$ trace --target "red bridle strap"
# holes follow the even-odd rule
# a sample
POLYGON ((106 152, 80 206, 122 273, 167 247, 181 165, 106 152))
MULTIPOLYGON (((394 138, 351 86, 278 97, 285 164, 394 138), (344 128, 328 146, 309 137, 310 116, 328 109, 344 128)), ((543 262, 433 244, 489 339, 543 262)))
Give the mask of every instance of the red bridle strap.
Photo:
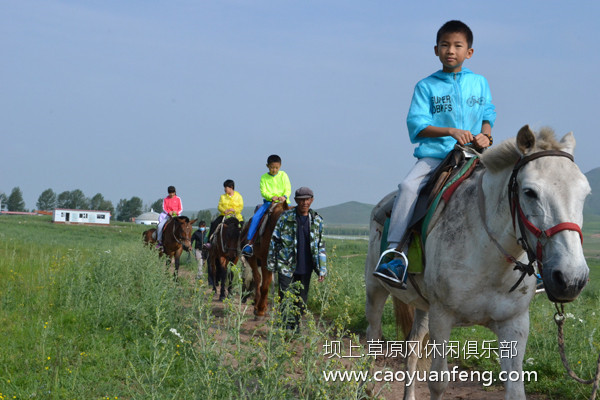
POLYGON ((542 245, 540 239, 541 237, 549 238, 558 233, 565 230, 569 230, 577 232, 579 234, 582 245, 583 243, 583 237, 582 232, 580 226, 574 223, 570 222, 566 222, 560 223, 550 228, 545 230, 541 230, 528 220, 521 209, 520 205, 517 205, 519 216, 525 227, 538 238, 538 242, 536 248, 536 255, 538 260, 541 261, 542 257, 542 245))

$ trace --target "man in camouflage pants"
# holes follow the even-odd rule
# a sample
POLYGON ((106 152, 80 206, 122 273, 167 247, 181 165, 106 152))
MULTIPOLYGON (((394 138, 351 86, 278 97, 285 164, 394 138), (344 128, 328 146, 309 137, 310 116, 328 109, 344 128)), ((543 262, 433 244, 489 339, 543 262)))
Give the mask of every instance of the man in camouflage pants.
POLYGON ((298 297, 295 303, 299 311, 293 319, 288 319, 286 329, 297 330, 300 316, 304 312, 307 301, 311 277, 313 270, 318 276, 318 281, 322 282, 327 274, 325 245, 322 240, 323 226, 323 218, 310 208, 314 199, 313 191, 307 187, 300 187, 295 193, 296 207, 283 213, 279 219, 272 235, 267 263, 267 269, 278 273, 279 289, 279 295, 283 299, 285 293, 289 290, 293 282, 300 282, 300 287, 292 292, 298 297))

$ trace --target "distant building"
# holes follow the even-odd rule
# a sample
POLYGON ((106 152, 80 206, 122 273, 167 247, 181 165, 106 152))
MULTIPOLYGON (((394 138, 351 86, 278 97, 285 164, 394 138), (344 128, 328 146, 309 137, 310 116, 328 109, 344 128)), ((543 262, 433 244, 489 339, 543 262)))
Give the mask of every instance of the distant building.
POLYGON ((134 219, 136 224, 151 225, 158 225, 159 217, 159 213, 155 212, 152 209, 148 212, 144 213, 140 215, 134 219))
POLYGON ((110 211, 84 210, 66 209, 54 209, 52 222, 56 223, 75 224, 97 224, 106 225, 110 224, 110 220, 111 216, 110 211))

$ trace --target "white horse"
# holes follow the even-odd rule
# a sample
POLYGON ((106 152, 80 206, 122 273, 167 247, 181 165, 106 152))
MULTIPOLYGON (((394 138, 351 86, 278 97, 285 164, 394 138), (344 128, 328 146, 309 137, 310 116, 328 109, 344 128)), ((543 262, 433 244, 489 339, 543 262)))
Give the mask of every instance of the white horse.
MULTIPOLYGON (((591 190, 586 178, 572 160, 575 140, 571 132, 557 142, 552 131, 546 128, 537 136, 525 125, 516 137, 484 152, 480 157, 485 167, 460 185, 447 204, 441 204, 431 220, 425 247, 426 270, 409 281, 407 290, 396 289, 384 283, 372 275, 379 257, 382 226, 371 217, 369 248, 365 268, 366 294, 367 340, 381 339, 381 318, 384 305, 389 294, 405 303, 417 307, 409 339, 421 342, 428 332, 432 343, 438 345, 448 342, 453 326, 483 325, 493 331, 498 337, 498 343, 509 343, 517 352, 511 357, 501 357, 501 369, 512 376, 522 376, 522 363, 529 331, 528 307, 535 293, 536 278, 514 269, 516 260, 537 259, 542 271, 546 293, 551 301, 569 302, 575 299, 588 281, 589 270, 583 253, 581 231, 584 200, 591 190), (525 237, 530 249, 527 254, 517 240, 525 237), (517 221, 515 225, 511 213, 511 200, 517 221), (514 291, 510 289, 524 276, 514 291)), ((429 379, 430 399, 441 399, 448 384, 448 367, 446 357, 432 357, 431 373, 447 378, 442 381, 429 379)), ((505 382, 505 399, 525 399, 523 380, 505 382)), ((412 352, 407 358, 407 374, 416 372, 417 356, 412 352)), ((404 399, 415 400, 415 384, 405 387, 404 399)), ((531 263, 522 267, 531 269, 531 263)))

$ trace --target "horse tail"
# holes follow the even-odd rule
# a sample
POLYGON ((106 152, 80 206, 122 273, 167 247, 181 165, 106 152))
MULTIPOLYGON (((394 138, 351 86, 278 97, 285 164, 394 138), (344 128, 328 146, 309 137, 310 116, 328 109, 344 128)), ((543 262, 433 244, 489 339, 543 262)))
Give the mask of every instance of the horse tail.
POLYGON ((399 332, 401 329, 403 336, 404 340, 407 340, 411 331, 414 319, 414 312, 415 310, 413 306, 410 306, 404 303, 400 300, 393 296, 392 295, 393 302, 394 312, 396 320, 396 336, 399 337, 399 332))
MULTIPOLYGON (((414 320, 415 308, 404 303, 392 295, 394 311, 396 322, 396 336, 399 337, 399 331, 402 330, 404 340, 415 340, 410 335, 414 320)), ((418 358, 416 367, 418 371, 429 371, 431 366, 431 358, 427 357, 426 352, 421 352, 421 356, 418 358)), ((421 340, 420 348, 424 350, 427 346, 429 341, 429 335, 427 332, 421 340)))

